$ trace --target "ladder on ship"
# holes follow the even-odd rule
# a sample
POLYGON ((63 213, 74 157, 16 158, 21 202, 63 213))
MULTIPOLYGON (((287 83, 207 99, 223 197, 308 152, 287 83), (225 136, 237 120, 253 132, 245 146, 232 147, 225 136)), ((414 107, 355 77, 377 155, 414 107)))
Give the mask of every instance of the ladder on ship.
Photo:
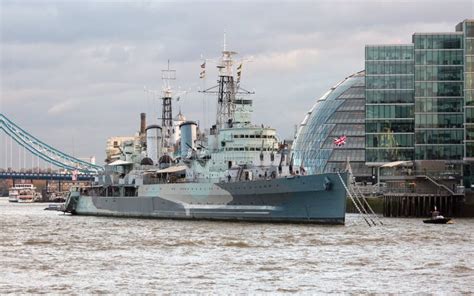
POLYGON ((354 180, 351 186, 349 187, 353 189, 353 190, 359 200, 362 201, 366 208, 369 216, 373 218, 382 225, 383 225, 383 223, 379 216, 376 214, 370 205, 365 196, 362 192, 359 186, 358 187, 354 180))
POLYGON ((362 192, 358 186, 357 186, 353 180, 352 173, 349 165, 348 173, 349 171, 349 180, 348 184, 345 183, 340 173, 337 173, 341 182, 343 185, 352 202, 361 216, 369 226, 369 227, 377 225, 377 221, 381 226, 383 223, 379 217, 375 213, 362 192))

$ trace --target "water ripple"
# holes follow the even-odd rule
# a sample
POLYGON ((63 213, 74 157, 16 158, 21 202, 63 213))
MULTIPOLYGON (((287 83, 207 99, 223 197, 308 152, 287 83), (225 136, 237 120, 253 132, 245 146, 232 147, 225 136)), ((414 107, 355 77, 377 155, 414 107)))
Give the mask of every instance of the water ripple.
POLYGON ((474 276, 472 250, 474 220, 458 219, 454 225, 426 226, 418 219, 387 219, 384 227, 367 228, 356 215, 347 215, 347 226, 334 226, 240 223, 226 223, 202 221, 151 220, 69 216, 43 210, 44 204, 16 205, 0 199, 0 290, 0 294, 77 294, 117 294, 126 293, 149 294, 298 294, 414 294, 473 294, 474 276))

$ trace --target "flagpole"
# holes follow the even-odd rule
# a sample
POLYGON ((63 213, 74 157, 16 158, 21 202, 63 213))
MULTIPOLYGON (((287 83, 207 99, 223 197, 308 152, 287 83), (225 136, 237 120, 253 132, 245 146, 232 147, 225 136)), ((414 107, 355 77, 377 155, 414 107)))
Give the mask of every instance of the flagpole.
MULTIPOLYGON (((201 65, 200 79, 204 80, 203 81, 203 90, 207 89, 206 88, 206 59, 203 59, 203 63, 201 65)), ((203 93, 203 98, 202 96, 203 104, 203 121, 204 129, 207 125, 208 126, 207 110, 207 106, 206 102, 205 93, 203 93)))
MULTIPOLYGON (((203 107, 204 115, 203 113, 204 118, 204 122, 202 123, 206 126, 204 128, 208 126, 209 126, 209 121, 208 123, 209 118, 208 113, 208 108, 206 100, 206 95, 207 94, 203 93, 203 107)), ((206 89, 207 82, 207 78, 208 77, 204 76, 203 81, 203 89, 206 89)))

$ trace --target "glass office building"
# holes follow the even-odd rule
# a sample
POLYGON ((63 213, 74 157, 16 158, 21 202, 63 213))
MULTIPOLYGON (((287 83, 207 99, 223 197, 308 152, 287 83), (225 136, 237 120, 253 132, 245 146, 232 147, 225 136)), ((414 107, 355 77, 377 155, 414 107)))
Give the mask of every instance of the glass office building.
POLYGON ((356 176, 373 175, 376 168, 386 163, 397 161, 414 161, 415 169, 426 173, 430 170, 447 173, 449 169, 456 176, 460 176, 463 164, 465 183, 474 173, 474 20, 465 20, 456 26, 454 32, 430 33, 413 33, 411 44, 384 45, 367 45, 365 49, 365 70, 346 78, 317 100, 300 125, 293 147, 294 165, 302 165, 311 173, 330 172, 345 168, 344 162, 350 160, 356 176), (346 144, 340 147, 333 144, 334 137, 347 136, 346 144))
POLYGON ((417 160, 463 160, 464 130, 463 123, 464 119, 463 108, 463 44, 462 33, 448 33, 420 34, 416 33, 412 36, 415 50, 415 148, 417 160))
POLYGON ((463 174, 464 178, 464 185, 469 186, 474 183, 474 20, 466 20, 456 25, 456 31, 462 33, 464 62, 464 132, 464 170, 463 174))
POLYGON ((366 85, 366 162, 375 165, 400 160, 412 160, 414 156, 414 52, 413 45, 375 45, 365 47, 366 85))
POLYGON ((365 58, 366 70, 366 161, 368 165, 378 166, 384 163, 400 160, 427 161, 447 160, 460 163, 463 159, 470 158, 474 159, 474 109, 472 68, 474 64, 472 53, 474 44, 473 20, 466 20, 456 26, 456 31, 445 33, 415 33, 412 37, 412 44, 402 45, 374 45, 366 46, 365 58))
POLYGON ((464 46, 464 52, 463 50, 464 58, 464 93, 465 131, 465 159, 469 161, 474 161, 474 20, 466 20, 456 26, 456 31, 460 32, 464 46))

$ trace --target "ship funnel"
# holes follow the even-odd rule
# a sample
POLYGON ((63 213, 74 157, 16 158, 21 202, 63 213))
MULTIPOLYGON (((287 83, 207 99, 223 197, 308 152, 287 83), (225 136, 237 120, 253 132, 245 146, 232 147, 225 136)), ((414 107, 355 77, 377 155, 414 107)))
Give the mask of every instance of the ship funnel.
POLYGON ((140 116, 140 130, 139 134, 142 135, 146 132, 146 113, 141 113, 140 116))
POLYGON ((146 128, 146 135, 147 153, 147 157, 151 159, 155 165, 158 163, 158 160, 161 155, 162 143, 162 128, 158 125, 151 125, 146 128))
POLYGON ((191 149, 195 150, 195 142, 197 135, 197 126, 196 122, 191 121, 187 121, 180 124, 181 142, 180 141, 181 147, 181 158, 185 158, 187 156, 189 149, 191 149))

